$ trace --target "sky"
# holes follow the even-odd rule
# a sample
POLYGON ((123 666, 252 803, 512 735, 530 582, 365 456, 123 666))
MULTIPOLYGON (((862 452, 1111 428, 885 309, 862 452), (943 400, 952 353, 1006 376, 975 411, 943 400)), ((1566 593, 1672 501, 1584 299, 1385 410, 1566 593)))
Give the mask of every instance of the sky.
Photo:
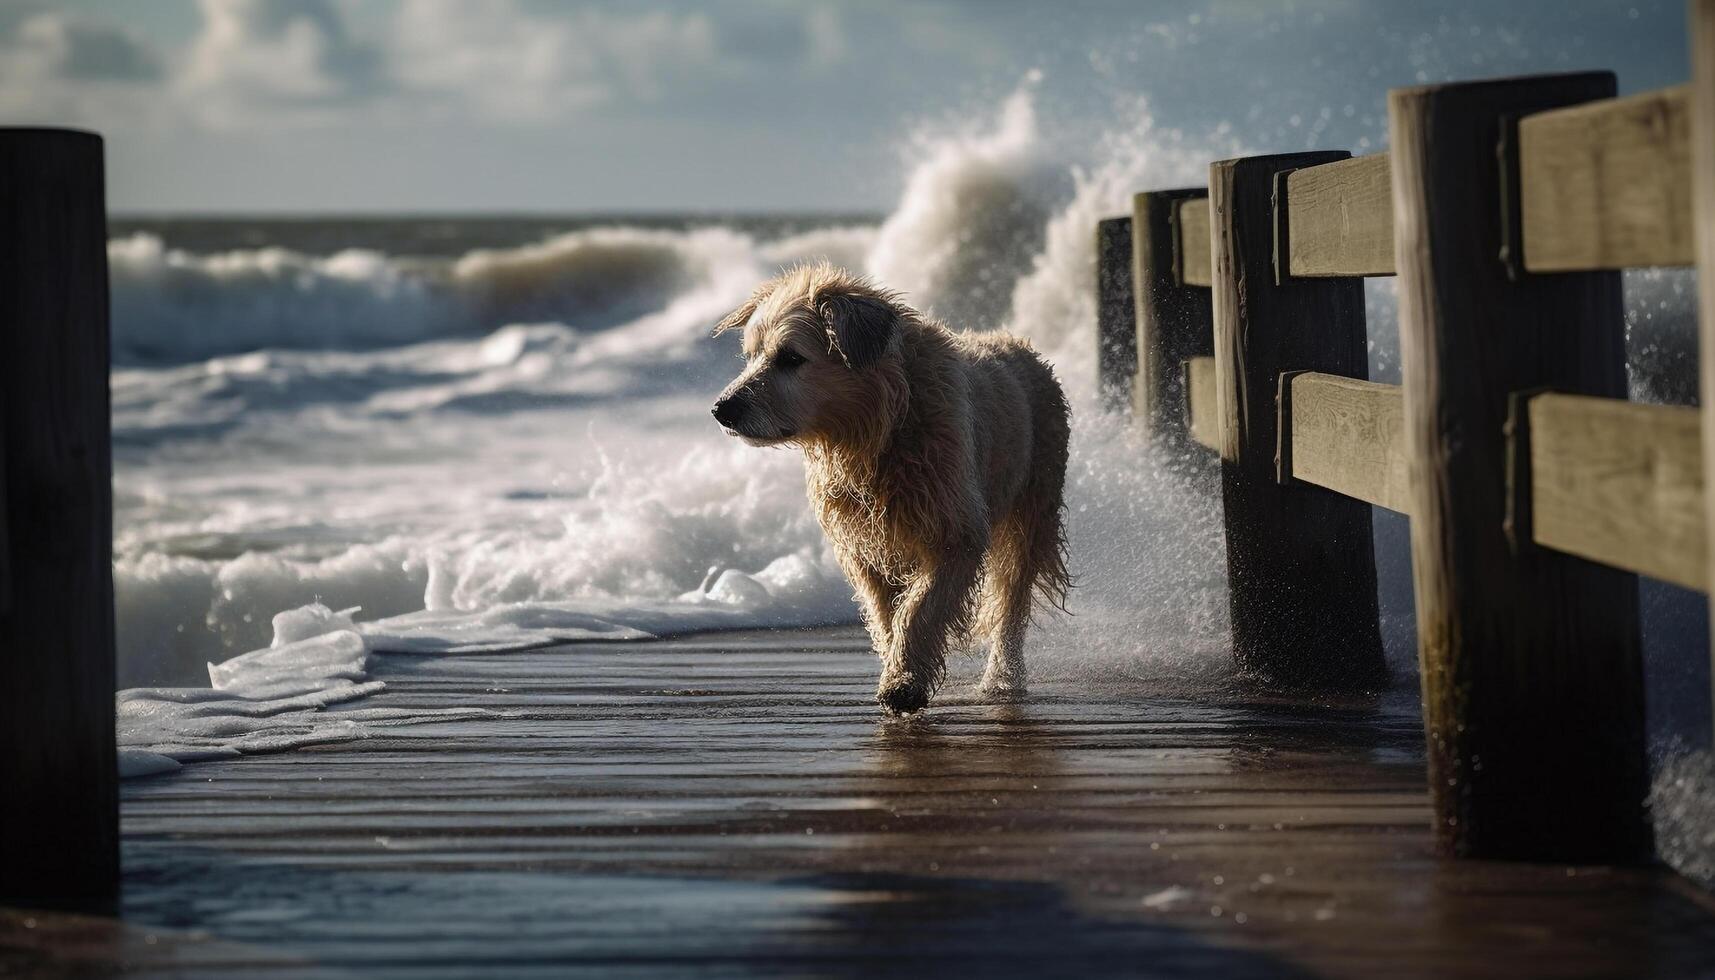
POLYGON ((1368 153, 1386 144, 1385 91, 1392 86, 1499 75, 1601 68, 1617 71, 1624 93, 1680 83, 1689 76, 1682 3, 1615 0, 894 0, 742 0, 587 2, 573 0, 0 0, 0 125, 74 125, 106 136, 110 209, 117 213, 419 212, 882 212, 896 198, 910 156, 926 135, 992 114, 1007 94, 1034 77, 1039 111, 1068 157, 1144 116, 1157 131, 1197 139, 1218 132, 1262 151, 1336 147, 1368 153))

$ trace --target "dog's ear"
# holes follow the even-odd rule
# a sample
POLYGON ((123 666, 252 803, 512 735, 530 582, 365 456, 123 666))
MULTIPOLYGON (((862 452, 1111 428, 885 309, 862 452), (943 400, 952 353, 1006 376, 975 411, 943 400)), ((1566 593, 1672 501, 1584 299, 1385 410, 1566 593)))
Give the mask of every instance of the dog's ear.
POLYGON ((713 330, 711 336, 717 337, 731 330, 744 327, 760 306, 761 292, 757 292, 736 309, 719 321, 713 330))
POLYGON ((857 370, 868 366, 880 359, 895 329, 899 314, 892 305, 882 300, 864 296, 834 295, 824 299, 819 308, 834 349, 851 369, 857 370))

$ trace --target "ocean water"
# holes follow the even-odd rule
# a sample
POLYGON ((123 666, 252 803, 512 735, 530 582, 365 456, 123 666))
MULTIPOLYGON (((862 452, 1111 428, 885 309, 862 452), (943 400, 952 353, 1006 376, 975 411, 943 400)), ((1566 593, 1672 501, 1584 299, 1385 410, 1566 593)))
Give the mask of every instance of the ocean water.
POLYGON ((990 112, 913 140, 896 209, 868 216, 149 220, 115 221, 109 246, 114 315, 115 558, 123 738, 133 772, 201 758, 355 736, 364 718, 316 708, 377 693, 362 664, 389 651, 456 652, 725 627, 854 622, 857 609, 810 513, 795 452, 748 448, 721 434, 707 407, 738 367, 736 338, 710 339, 710 328, 762 279, 794 263, 824 259, 879 277, 957 327, 1009 327, 1032 338, 1057 364, 1078 420, 1069 505, 1081 587, 1071 616, 1037 632, 1038 655, 1070 670, 1132 668, 1202 677, 1225 672, 1219 512, 1177 461, 1155 458, 1093 410, 1091 226, 1138 187, 1194 179, 1210 158, 1235 147, 1155 136, 1145 114, 1076 161, 1041 132, 1030 82, 990 112), (1160 646, 1130 642, 1141 623, 1160 646))
MULTIPOLYGON (((1208 160, 1247 151, 1222 129, 1199 135, 1157 130, 1144 103, 1125 106, 1126 126, 1072 148, 1046 131, 1030 81, 990 111, 917 133, 903 156, 898 204, 880 215, 137 219, 114 221, 110 243, 114 350, 115 549, 123 768, 136 776, 203 759, 360 737, 379 727, 446 718, 392 709, 367 665, 390 651, 449 654, 594 638, 644 638, 695 629, 855 622, 856 608, 805 502, 801 463, 792 451, 750 449, 724 436, 707 416, 712 397, 737 370, 737 339, 708 332, 760 280, 796 262, 824 259, 872 274, 956 327, 1014 330, 1050 357, 1073 402, 1075 425, 1068 500, 1076 588, 1070 611, 1037 627, 1028 648, 1033 672, 1101 680, 1118 671, 1204 684, 1228 679, 1224 544, 1207 461, 1164 458, 1095 410, 1093 230, 1097 218, 1126 212, 1133 190, 1202 182, 1208 160)), ((1707 713, 1708 668, 1700 598, 1650 587, 1652 713, 1659 717, 1664 851, 1687 869, 1714 875, 1707 713)), ((1678 403, 1695 399, 1694 282, 1684 273, 1645 273, 1628 278, 1634 396, 1678 403)), ((1404 523, 1381 514, 1376 520, 1389 653, 1404 689, 1416 680, 1404 523)), ((1390 284, 1370 284, 1372 377, 1397 381, 1397 344, 1390 284)))

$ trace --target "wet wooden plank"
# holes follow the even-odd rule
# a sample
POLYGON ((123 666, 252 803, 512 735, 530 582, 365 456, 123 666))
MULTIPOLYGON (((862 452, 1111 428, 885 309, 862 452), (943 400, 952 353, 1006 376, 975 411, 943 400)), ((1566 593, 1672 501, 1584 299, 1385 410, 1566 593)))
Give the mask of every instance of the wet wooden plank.
POLYGON ((1178 232, 1175 262, 1180 283, 1184 285, 1209 287, 1213 282, 1211 265, 1209 201, 1207 197, 1183 199, 1175 204, 1175 221, 1178 232))
POLYGON ((51 910, 0 908, 0 976, 33 978, 107 976, 116 973, 150 973, 163 968, 191 975, 285 976, 307 978, 339 976, 305 960, 271 951, 218 941, 207 935, 132 925, 103 916, 51 910))
POLYGON ((369 704, 488 707, 495 717, 391 730, 367 741, 196 766, 124 785, 125 931, 106 948, 62 934, 43 940, 0 915, 0 974, 75 962, 82 970, 217 978, 243 971, 298 976, 319 969, 373 976, 742 976, 760 973, 857 977, 931 970, 1007 977, 1152 971, 1217 977, 1582 974, 1688 975, 1715 968, 1715 916, 1660 871, 1437 862, 1430 852, 1419 717, 1410 693, 1303 704, 1293 695, 1127 658, 1037 657, 1031 696, 1019 704, 987 704, 970 693, 980 664, 964 659, 926 717, 885 722, 872 703, 875 662, 856 629, 724 636, 443 659, 382 657, 376 671, 391 687, 369 704))
POLYGON ((1411 505, 1410 469, 1404 442, 1402 389, 1398 386, 1307 372, 1290 376, 1288 398, 1281 400, 1281 433, 1290 440, 1290 452, 1282 456, 1287 468, 1282 477, 1316 485, 1407 515, 1411 505))
POLYGON ((1707 589, 1707 540, 1704 520, 1702 436, 1698 409, 1551 393, 1529 399, 1531 527, 1535 542, 1606 564, 1696 589, 1707 589))
POLYGON ((1186 403, 1189 416, 1188 428, 1193 441, 1210 449, 1220 450, 1220 415, 1216 393, 1215 360, 1212 356, 1187 359, 1184 363, 1185 388, 1187 393, 1186 403))
POLYGON ((1545 272, 1655 266, 1684 266, 1694 264, 1689 110, 1691 87, 1687 85, 1528 115, 1518 123, 1524 257, 1526 269, 1545 272))
POLYGON ((1288 192, 1287 229, 1288 268, 1291 275, 1309 277, 1348 276, 1382 276, 1394 274, 1393 247, 1393 210, 1390 162, 1386 152, 1295 170, 1285 178, 1288 192))

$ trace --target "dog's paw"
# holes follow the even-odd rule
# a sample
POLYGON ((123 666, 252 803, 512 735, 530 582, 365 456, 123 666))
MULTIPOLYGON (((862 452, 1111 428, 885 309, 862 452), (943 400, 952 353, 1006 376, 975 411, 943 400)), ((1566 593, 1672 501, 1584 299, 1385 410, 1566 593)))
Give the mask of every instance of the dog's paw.
POLYGON ((991 681, 986 679, 976 687, 976 695, 984 701, 994 703, 1010 703, 1024 700, 1028 692, 1024 684, 1005 681, 991 681))
POLYGON ((908 678, 883 683, 877 694, 877 700, 888 714, 899 716, 908 715, 924 709, 929 701, 930 692, 926 687, 914 683, 908 678))
POLYGON ((1021 664, 1010 666, 1002 662, 990 662, 975 690, 979 697, 992 702, 1010 702, 1022 700, 1027 693, 1026 676, 1021 664))

